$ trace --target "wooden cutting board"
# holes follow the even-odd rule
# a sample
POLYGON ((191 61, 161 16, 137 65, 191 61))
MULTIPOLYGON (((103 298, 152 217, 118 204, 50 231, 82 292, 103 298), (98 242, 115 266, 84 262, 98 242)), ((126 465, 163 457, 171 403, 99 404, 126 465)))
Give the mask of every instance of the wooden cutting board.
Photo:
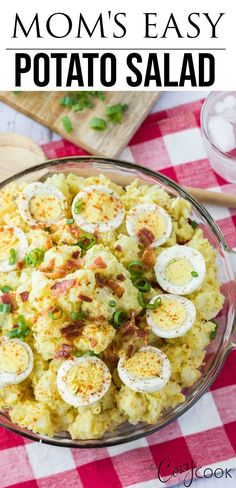
POLYGON ((95 104, 93 109, 88 109, 76 114, 70 111, 66 108, 61 107, 59 103, 60 99, 67 92, 21 92, 17 94, 9 92, 0 92, 0 100, 8 104, 17 110, 29 116, 77 145, 82 147, 93 154, 110 157, 117 157, 129 141, 151 109, 154 104, 160 95, 160 92, 124 92, 106 92, 106 98, 105 103, 95 99, 95 104), (104 111, 105 105, 113 105, 118 103, 127 103, 129 107, 124 115, 122 124, 113 126, 105 131, 95 131, 89 128, 89 122, 92 117, 99 117, 104 118, 104 111), (67 133, 63 128, 61 121, 62 116, 66 114, 70 115, 74 128, 71 133, 67 133))

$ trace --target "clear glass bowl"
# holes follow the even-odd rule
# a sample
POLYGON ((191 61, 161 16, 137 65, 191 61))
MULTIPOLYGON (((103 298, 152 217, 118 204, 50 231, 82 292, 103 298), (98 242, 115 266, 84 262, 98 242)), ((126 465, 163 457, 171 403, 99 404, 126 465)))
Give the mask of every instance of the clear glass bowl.
POLYGON ((222 292, 225 296, 225 305, 217 320, 220 324, 216 338, 207 349, 206 359, 202 369, 202 374, 199 380, 191 387, 184 390, 186 397, 185 402, 173 409, 165 410, 154 426, 142 423, 135 426, 128 423, 122 425, 114 431, 105 434, 102 438, 95 440, 71 440, 69 435, 63 432, 52 438, 33 433, 12 423, 6 411, 0 411, 0 425, 16 433, 33 440, 64 447, 83 448, 95 448, 115 445, 131 441, 145 436, 159 430, 176 419, 194 405, 208 389, 220 371, 228 354, 236 347, 234 343, 233 332, 235 316, 236 298, 236 292, 233 272, 230 258, 234 251, 229 248, 222 233, 206 209, 177 184, 161 174, 152 171, 136 164, 104 158, 88 156, 84 157, 65 158, 49 161, 36 167, 30 168, 15 175, 0 183, 0 190, 12 181, 44 181, 51 173, 62 172, 66 174, 72 172, 80 176, 86 176, 104 174, 116 183, 123 185, 129 184, 136 178, 143 184, 158 185, 162 187, 172 196, 181 196, 192 203, 192 218, 201 224, 205 235, 217 251, 217 257, 219 273, 219 277, 222 283, 222 292))

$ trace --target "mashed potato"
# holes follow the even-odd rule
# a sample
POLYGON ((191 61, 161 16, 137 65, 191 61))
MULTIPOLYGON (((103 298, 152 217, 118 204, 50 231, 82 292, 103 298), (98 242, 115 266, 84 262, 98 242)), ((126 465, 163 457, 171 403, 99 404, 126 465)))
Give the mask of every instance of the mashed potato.
MULTIPOLYGON (((181 198, 173 198, 163 189, 157 186, 140 186, 136 180, 125 188, 117 185, 104 176, 84 178, 75 175, 53 174, 45 183, 63 193, 67 203, 64 216, 48 226, 40 224, 32 226, 24 219, 19 209, 19 200, 27 184, 10 184, 0 193, 0 226, 16 226, 24 232, 29 242, 25 259, 14 263, 14 268, 7 271, 0 270, 0 328, 2 337, 17 337, 29 345, 34 354, 34 367, 27 379, 18 384, 1 385, 1 370, 0 375, 0 407, 8 410, 12 422, 40 434, 52 436, 61 431, 67 431, 73 439, 96 439, 127 421, 134 425, 140 422, 155 423, 165 409, 174 407, 185 400, 183 388, 191 386, 198 380, 206 349, 217 325, 211 321, 221 309, 224 301, 217 276, 216 253, 210 243, 204 238, 202 230, 191 225, 189 218, 191 208, 190 203, 181 198), (150 301, 155 295, 164 293, 156 279, 154 271, 155 262, 164 251, 177 244, 188 246, 199 251, 205 260, 206 270, 205 278, 200 287, 188 296, 196 308, 196 316, 193 327, 180 337, 165 339, 154 335, 147 323, 143 305, 138 294, 140 288, 131 272, 130 263, 142 263, 142 279, 148 284, 144 303, 150 301), (58 371, 64 361, 85 355, 98 356, 108 367, 112 376, 110 387, 101 399, 88 406, 75 407, 65 401, 58 391, 57 382, 58 371), (77 194, 91 185, 99 185, 116 192, 124 208, 125 216, 121 224, 104 232, 86 233, 78 226, 71 213, 71 204, 77 194), (148 345, 159 347, 166 355, 171 365, 171 376, 163 388, 152 393, 135 392, 121 382, 117 370, 118 358, 131 357, 140 347, 148 345), (133 236, 128 235, 125 223, 127 213, 138 204, 156 204, 167 212, 172 222, 172 230, 165 243, 158 247, 148 246, 133 236), (114 312, 122 312, 124 319, 122 323, 115 323, 114 312), (14 335, 14 330, 18 325, 19 335, 14 335)), ((16 262, 17 257, 11 248, 10 255, 16 262)))

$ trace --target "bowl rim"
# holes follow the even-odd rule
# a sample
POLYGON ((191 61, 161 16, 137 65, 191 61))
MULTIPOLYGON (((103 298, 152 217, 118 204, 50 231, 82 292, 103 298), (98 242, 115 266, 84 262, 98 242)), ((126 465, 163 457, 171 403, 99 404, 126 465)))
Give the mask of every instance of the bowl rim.
MULTIPOLYGON (((210 387, 220 372, 229 354, 236 347, 230 342, 230 336, 228 341, 219 347, 218 354, 221 351, 213 373, 207 375, 195 394, 184 404, 170 418, 165 420, 161 425, 151 427, 147 432, 131 433, 129 438, 118 438, 114 440, 109 439, 105 440, 101 439, 93 440, 86 440, 84 444, 80 444, 81 440, 64 439, 50 438, 27 430, 22 432, 15 424, 9 425, 8 420, 3 411, 0 410, 0 426, 12 432, 28 439, 49 445, 55 446, 84 449, 92 448, 96 449, 123 444, 134 441, 152 434, 160 430, 177 419, 189 410, 206 392, 210 387), (7 426, 1 419, 2 417, 7 419, 7 426), (96 441, 100 442, 97 445, 96 441)), ((177 183, 159 172, 151 170, 139 164, 122 160, 92 155, 93 156, 71 156, 59 158, 54 158, 16 173, 0 182, 0 190, 10 183, 29 174, 46 169, 51 166, 56 167, 62 164, 78 162, 78 163, 85 162, 112 164, 121 168, 135 170, 153 178, 157 178, 160 182, 178 192, 178 194, 190 201, 210 227, 212 232, 214 233, 226 254, 234 252, 228 245, 222 232, 206 208, 177 183)), ((232 270, 230 265, 230 272, 232 270)))

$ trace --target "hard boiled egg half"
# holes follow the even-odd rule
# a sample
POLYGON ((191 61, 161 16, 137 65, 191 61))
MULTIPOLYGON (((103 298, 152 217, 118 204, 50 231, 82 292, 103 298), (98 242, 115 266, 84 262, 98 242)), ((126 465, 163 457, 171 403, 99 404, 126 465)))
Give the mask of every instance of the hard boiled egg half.
POLYGON ((28 344, 24 342, 19 339, 10 339, 3 335, 0 339, 0 386, 12 385, 20 383, 26 379, 31 373, 33 368, 33 354, 31 349, 28 344))
POLYGON ((21 194, 19 200, 19 211, 23 219, 31 226, 38 225, 43 225, 47 226, 55 223, 64 216, 64 211, 67 204, 66 200, 62 192, 55 188, 40 182, 36 182, 28 185, 21 194))
POLYGON ((99 358, 91 356, 83 356, 75 359, 65 361, 58 370, 57 379, 57 386, 59 393, 65 402, 75 407, 79 407, 91 405, 102 398, 108 390, 111 382, 111 375, 105 363, 99 358))
POLYGON ((169 248, 162 252, 158 257, 154 268, 157 281, 162 288, 169 293, 180 295, 186 295, 190 294, 200 287, 205 277, 206 269, 205 260, 200 252, 193 248, 186 246, 175 245, 175 246, 169 248))
POLYGON ((158 295, 153 298, 150 303, 154 303, 159 297, 160 301, 160 306, 154 310, 147 310, 146 314, 147 316, 147 322, 155 335, 164 338, 173 338, 182 336, 189 330, 190 330, 194 323, 196 318, 196 310, 194 304, 188 299, 182 296, 169 294, 165 294, 161 295, 158 295))
POLYGON ((125 213, 123 204, 116 193, 110 189, 99 185, 92 185, 79 192, 74 199, 72 205, 72 213, 75 221, 80 228, 89 233, 92 233, 96 231, 105 232, 118 228, 121 224, 124 218, 125 213))
POLYGON ((16 269, 18 261, 23 261, 25 255, 27 251, 28 245, 27 237, 23 231, 17 227, 13 226, 0 226, 0 271, 6 272, 16 269))
POLYGON ((144 347, 141 347, 130 359, 120 358, 118 365, 118 373, 123 383, 132 390, 138 392, 150 393, 155 392, 163 388, 170 378, 171 370, 169 361, 166 355, 158 348, 151 346, 144 347))
POLYGON ((126 226, 128 234, 132 237, 136 237, 141 243, 141 233, 144 229, 149 232, 149 236, 151 236, 151 241, 150 247, 157 247, 165 243, 169 239, 172 229, 172 221, 170 217, 166 211, 162 208, 155 204, 141 204, 132 208, 129 212, 126 219, 126 226))

